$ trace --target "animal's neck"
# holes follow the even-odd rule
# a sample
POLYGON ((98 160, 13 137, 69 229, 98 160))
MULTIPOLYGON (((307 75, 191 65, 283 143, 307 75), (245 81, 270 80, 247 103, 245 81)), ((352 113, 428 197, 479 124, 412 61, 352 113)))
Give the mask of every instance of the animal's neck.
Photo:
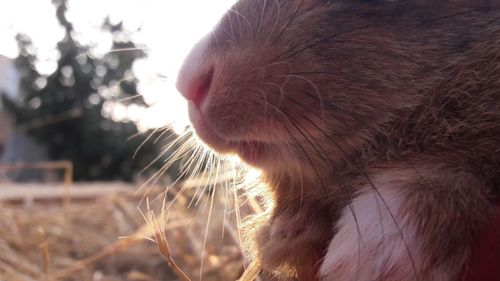
MULTIPOLYGON (((314 206, 315 208, 328 207, 328 209, 337 209, 343 207, 343 202, 347 202, 356 190, 349 187, 353 178, 356 178, 360 174, 356 159, 350 162, 343 159, 342 161, 332 162, 330 166, 318 164, 316 168, 309 172, 307 168, 293 172, 285 173, 263 173, 263 178, 266 183, 267 191, 273 198, 275 212, 295 212, 301 209, 310 206, 314 206), (334 205, 339 205, 338 208, 334 208, 334 205)), ((360 154, 355 159, 363 157, 360 154)))

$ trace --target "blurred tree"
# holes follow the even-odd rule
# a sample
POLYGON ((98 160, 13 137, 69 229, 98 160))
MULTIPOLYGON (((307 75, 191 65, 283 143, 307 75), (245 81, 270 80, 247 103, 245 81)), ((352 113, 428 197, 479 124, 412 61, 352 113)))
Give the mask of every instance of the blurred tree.
POLYGON ((6 109, 14 116, 17 128, 25 131, 47 147, 51 159, 70 159, 75 165, 75 180, 109 180, 120 179, 130 181, 135 173, 150 162, 159 152, 159 148, 151 142, 147 142, 142 148, 140 153, 133 159, 134 152, 145 139, 148 134, 143 134, 129 140, 130 136, 137 134, 138 130, 134 122, 119 122, 103 115, 103 111, 117 103, 126 105, 135 104, 146 106, 141 97, 131 98, 138 95, 136 88, 136 79, 131 70, 134 60, 145 56, 145 53, 137 49, 134 43, 128 40, 121 24, 112 25, 106 18, 102 28, 113 35, 113 49, 128 49, 122 52, 111 52, 99 57, 92 56, 88 46, 82 46, 75 40, 73 27, 66 17, 66 0, 59 0, 54 2, 58 20, 65 30, 65 37, 57 46, 60 55, 55 72, 47 77, 38 73, 35 67, 36 57, 35 49, 28 37, 24 35, 17 36, 20 54, 14 61, 21 75, 20 94, 17 100, 2 99, 6 109))

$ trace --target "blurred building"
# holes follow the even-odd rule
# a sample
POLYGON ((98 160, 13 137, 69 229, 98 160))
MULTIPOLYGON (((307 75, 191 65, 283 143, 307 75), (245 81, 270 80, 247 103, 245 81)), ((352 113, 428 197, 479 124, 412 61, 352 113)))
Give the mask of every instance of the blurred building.
MULTIPOLYGON (((5 95, 11 98, 15 97, 19 90, 19 75, 14 65, 12 60, 4 56, 0 55, 0 94, 5 95)), ((0 155, 2 155, 7 140, 12 131, 11 125, 11 121, 9 117, 2 107, 2 105, 0 102, 0 155)))
MULTIPOLYGON (((14 121, 4 109, 0 102, 0 164, 28 163, 48 160, 48 154, 45 148, 30 137, 24 132, 16 131, 14 127, 14 121)), ((13 60, 1 55, 0 56, 0 95, 14 101, 18 98, 19 92, 20 75, 15 66, 13 60)), ((23 181, 38 181, 46 179, 47 175, 38 171, 23 170, 19 170, 4 174, 0 174, 0 181, 4 180, 23 181)))
POLYGON ((13 99, 18 95, 19 89, 20 74, 15 67, 13 60, 4 56, 0 55, 0 92, 5 95, 13 99))

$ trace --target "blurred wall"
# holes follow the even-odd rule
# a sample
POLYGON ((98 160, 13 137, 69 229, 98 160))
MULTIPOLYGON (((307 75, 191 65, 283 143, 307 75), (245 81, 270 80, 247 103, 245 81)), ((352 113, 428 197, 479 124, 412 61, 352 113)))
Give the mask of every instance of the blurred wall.
POLYGON ((4 112, 0 110, 0 155, 2 155, 4 147, 9 135, 12 133, 11 118, 4 112))
MULTIPOLYGON (((36 142, 30 137, 23 132, 18 132, 14 130, 13 123, 14 121, 2 107, 0 102, 0 164, 10 164, 24 162, 31 162, 46 161, 48 157, 47 149, 36 142)), ((13 60, 0 55, 0 94, 14 101, 18 98, 20 76, 15 66, 13 60)), ((40 181, 47 178, 47 173, 29 170, 19 170, 0 175, 0 181, 6 179, 16 181, 40 181)))

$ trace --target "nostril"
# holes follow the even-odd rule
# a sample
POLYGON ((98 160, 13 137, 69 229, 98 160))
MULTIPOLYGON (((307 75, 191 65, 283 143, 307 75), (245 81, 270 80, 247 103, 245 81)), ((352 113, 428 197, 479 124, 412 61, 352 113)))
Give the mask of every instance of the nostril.
POLYGON ((187 99, 192 101, 198 106, 200 106, 208 94, 209 91, 211 86, 214 74, 214 70, 212 69, 206 73, 207 74, 201 76, 197 79, 195 80, 190 88, 189 92, 186 97, 187 97, 187 99))

